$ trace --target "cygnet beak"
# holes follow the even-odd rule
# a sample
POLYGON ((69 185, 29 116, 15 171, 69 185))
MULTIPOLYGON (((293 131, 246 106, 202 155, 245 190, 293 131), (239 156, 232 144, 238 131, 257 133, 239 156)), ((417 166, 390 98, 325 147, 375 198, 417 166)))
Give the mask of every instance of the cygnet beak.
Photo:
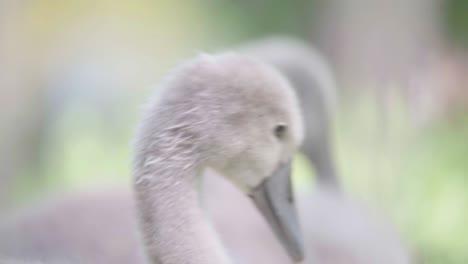
POLYGON ((255 204, 269 223, 278 238, 287 251, 292 260, 298 262, 302 261, 304 257, 303 244, 297 215, 297 211, 295 206, 291 181, 291 161, 281 165, 268 177, 261 183, 253 189, 250 195, 255 204))

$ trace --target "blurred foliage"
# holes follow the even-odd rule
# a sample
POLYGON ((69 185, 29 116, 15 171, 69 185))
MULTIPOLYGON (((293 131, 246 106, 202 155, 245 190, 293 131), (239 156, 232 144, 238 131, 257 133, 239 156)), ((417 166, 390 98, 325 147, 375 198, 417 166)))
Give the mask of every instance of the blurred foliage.
MULTIPOLYGON (((468 263, 468 210, 468 174, 468 163, 463 162, 468 155, 468 118, 463 116, 433 124, 429 127, 415 127, 403 102, 393 98, 388 109, 382 109, 382 102, 376 102, 372 96, 363 96, 355 103, 346 105, 338 112, 335 127, 335 149, 345 188, 353 195, 380 209, 396 221, 406 237, 428 263, 468 263)), ((164 71, 180 58, 204 48, 208 50, 268 34, 285 33, 305 38, 309 36, 313 16, 318 1, 304 0, 285 1, 279 0, 230 1, 224 0, 194 0, 181 3, 167 0, 157 1, 148 0, 128 1, 121 0, 81 1, 76 0, 62 1, 43 0, 29 2, 25 11, 18 14, 13 22, 27 37, 21 40, 29 45, 27 57, 36 52, 36 56, 48 58, 47 52, 66 45, 72 55, 93 46, 96 50, 91 57, 109 53, 109 57, 118 57, 130 49, 130 56, 141 56, 149 69, 147 75, 138 75, 132 85, 139 86, 157 80, 158 70, 164 71), (104 39, 103 34, 109 34, 103 45, 91 46, 104 39), (79 34, 96 29, 95 35, 79 34), (115 53, 108 52, 117 46, 115 53)), ((27 172, 27 177, 20 177, 15 188, 19 200, 31 200, 46 191, 66 190, 97 185, 128 184, 130 168, 130 137, 138 115, 140 102, 144 102, 146 92, 133 87, 127 87, 131 93, 123 95, 124 102, 118 104, 116 126, 99 116, 99 107, 89 109, 86 105, 68 107, 51 126, 45 148, 41 154, 43 163, 41 168, 27 172)), ((461 43, 468 44, 468 0, 445 0, 446 33, 461 43)), ((311 167, 300 154, 295 162, 296 187, 308 186, 311 167)))
POLYGON ((460 117, 459 119, 446 121, 426 129, 423 135, 414 138, 413 144, 409 145, 403 160, 402 179, 400 185, 402 195, 399 202, 403 211, 399 214, 407 218, 406 227, 412 237, 417 239, 417 243, 425 256, 434 257, 440 260, 430 263, 466 263, 468 256, 466 249, 468 244, 468 229, 465 225, 468 221, 468 195, 466 191, 468 184, 468 164, 465 160, 468 155, 468 117, 460 117))
POLYGON ((443 2, 445 26, 444 30, 452 40, 461 45, 468 47, 468 0, 445 0, 443 2))
POLYGON ((257 37, 264 35, 281 34, 279 33, 304 37, 310 36, 311 31, 312 19, 317 1, 313 0, 295 0, 291 1, 273 0, 258 0, 250 1, 246 0, 236 1, 220 0, 222 1, 208 0, 197 0, 205 5, 210 15, 209 17, 215 26, 215 29, 228 44, 257 37))

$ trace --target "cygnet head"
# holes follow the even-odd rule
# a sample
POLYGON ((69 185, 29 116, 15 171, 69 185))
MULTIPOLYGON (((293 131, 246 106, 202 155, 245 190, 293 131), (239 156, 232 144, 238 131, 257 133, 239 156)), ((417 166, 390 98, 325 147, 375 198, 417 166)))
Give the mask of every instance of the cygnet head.
POLYGON ((301 40, 285 36, 274 36, 250 42, 246 45, 242 46, 240 50, 244 53, 259 59, 274 66, 288 78, 298 94, 302 112, 304 115, 304 122, 306 134, 301 148, 303 152, 314 165, 318 179, 318 183, 331 187, 335 189, 340 187, 339 175, 337 175, 335 163, 334 165, 330 128, 332 115, 336 111, 338 97, 336 84, 334 78, 332 69, 324 56, 314 47, 308 43, 301 40))
POLYGON ((173 171, 189 171, 197 173, 205 167, 210 167, 218 171, 236 185, 240 190, 253 199, 293 259, 298 260, 302 259, 302 249, 290 182, 290 162, 303 137, 302 121, 296 96, 286 79, 274 69, 254 59, 234 53, 226 53, 218 55, 201 55, 177 68, 164 83, 162 92, 153 98, 137 135, 135 166, 136 185, 146 181, 149 177, 158 179, 156 184, 168 184, 170 178, 185 177, 176 175, 196 175, 188 173, 177 173, 173 171))

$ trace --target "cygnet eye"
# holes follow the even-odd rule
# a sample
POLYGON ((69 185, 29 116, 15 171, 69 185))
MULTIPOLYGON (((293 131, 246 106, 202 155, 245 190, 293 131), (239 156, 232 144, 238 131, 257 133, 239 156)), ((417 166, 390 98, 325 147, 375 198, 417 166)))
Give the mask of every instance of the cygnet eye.
POLYGON ((287 126, 284 124, 279 124, 275 126, 274 131, 274 135, 279 139, 283 139, 285 137, 287 130, 287 126))

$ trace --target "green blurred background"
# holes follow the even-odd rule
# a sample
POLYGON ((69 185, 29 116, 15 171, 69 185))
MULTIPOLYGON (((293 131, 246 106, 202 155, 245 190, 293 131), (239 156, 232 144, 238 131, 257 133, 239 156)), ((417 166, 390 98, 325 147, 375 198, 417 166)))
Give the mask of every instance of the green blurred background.
MULTIPOLYGON (((381 211, 395 222, 424 263, 468 263, 468 161, 468 84, 468 0, 347 0, 246 1, 208 0, 173 1, 165 0, 76 0, 60 1, 48 0, 32 1, 0 0, 0 189, 2 210, 28 204, 51 193, 100 186, 129 184, 129 141, 142 103, 164 73, 183 59, 203 51, 213 51, 237 45, 266 36, 285 34, 309 41, 327 56, 336 74, 339 85, 340 103, 334 119, 334 149, 345 188, 349 193, 381 211)), ((306 184, 306 178, 313 172, 303 159, 298 159, 296 171, 299 186, 306 184)))

